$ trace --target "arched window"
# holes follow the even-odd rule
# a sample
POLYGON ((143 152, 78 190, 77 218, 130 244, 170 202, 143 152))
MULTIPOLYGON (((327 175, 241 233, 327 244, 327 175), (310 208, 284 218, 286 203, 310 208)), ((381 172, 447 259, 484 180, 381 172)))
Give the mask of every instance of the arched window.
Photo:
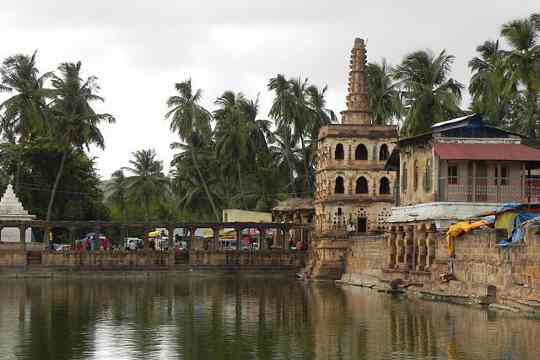
POLYGON ((416 159, 413 164, 414 165, 413 170, 413 189, 415 192, 418 188, 418 162, 416 159))
POLYGON ((431 159, 427 159, 426 162, 425 168, 424 185, 424 189, 426 192, 430 192, 432 188, 432 164, 431 159))
POLYGON ((401 183, 401 190, 402 192, 406 192, 407 191, 408 183, 408 173, 407 164, 405 161, 402 166, 401 183))
POLYGON ((355 160, 367 160, 368 158, 368 153, 367 149, 364 144, 360 144, 356 147, 355 154, 355 160))
POLYGON ((368 187, 368 183, 365 177, 359 177, 356 182, 356 193, 359 194, 367 194, 369 190, 368 187))
POLYGON ((389 153, 388 148, 386 144, 382 144, 379 151, 379 160, 382 161, 386 161, 389 157, 389 153))
POLYGON ((335 181, 335 194, 344 194, 344 181, 343 177, 339 176, 338 176, 335 181))
POLYGON ((343 160, 344 158, 344 148, 342 144, 340 143, 336 145, 335 154, 335 159, 338 160, 343 160))
POLYGON ((390 194, 390 183, 387 177, 383 177, 380 179, 379 188, 379 194, 390 194))

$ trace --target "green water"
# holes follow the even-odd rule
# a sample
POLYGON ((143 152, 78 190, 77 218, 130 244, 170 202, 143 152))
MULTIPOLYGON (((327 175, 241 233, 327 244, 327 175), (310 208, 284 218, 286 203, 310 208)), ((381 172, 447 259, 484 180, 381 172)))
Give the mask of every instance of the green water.
POLYGON ((65 279, 0 280, 0 359, 295 359, 535 359, 540 359, 540 321, 507 314, 495 313, 484 309, 398 298, 359 288, 306 284, 282 278, 193 275, 184 276, 124 278, 116 277, 65 279))

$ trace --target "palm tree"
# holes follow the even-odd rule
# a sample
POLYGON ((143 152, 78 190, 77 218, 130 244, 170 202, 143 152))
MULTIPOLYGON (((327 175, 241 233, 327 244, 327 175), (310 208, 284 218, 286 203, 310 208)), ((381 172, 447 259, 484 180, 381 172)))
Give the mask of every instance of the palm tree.
POLYGON ((250 151, 252 155, 257 155, 268 152, 268 138, 271 133, 271 121, 263 119, 258 119, 259 105, 259 95, 255 100, 249 99, 245 99, 239 102, 239 106, 248 124, 250 151))
POLYGON ((211 118, 211 114, 199 104, 202 96, 202 91, 200 88, 193 93, 191 79, 175 84, 175 89, 180 94, 169 97, 166 105, 170 108, 165 117, 170 120, 170 129, 179 135, 180 139, 190 145, 191 149, 190 154, 195 168, 198 174, 199 180, 202 183, 214 214, 216 221, 221 221, 213 198, 208 187, 206 180, 202 175, 195 151, 197 147, 204 143, 204 141, 210 137, 211 131, 210 122, 211 118))
MULTIPOLYGON (((30 56, 20 54, 8 57, 4 61, 0 70, 0 92, 15 93, 0 104, 0 110, 4 111, 1 127, 4 138, 15 145, 18 137, 22 144, 32 137, 33 134, 44 128, 45 124, 44 109, 46 108, 45 97, 48 93, 48 89, 44 89, 44 82, 53 75, 50 72, 46 73, 40 76, 39 71, 36 66, 36 51, 30 56)), ((15 174, 15 189, 19 190, 19 181, 22 164, 22 160, 18 151, 14 160, 16 165, 15 174)))
POLYGON ((296 163, 298 163, 298 151, 293 142, 293 137, 289 128, 282 127, 270 135, 270 150, 274 162, 278 168, 286 168, 289 180, 287 187, 289 193, 294 197, 297 195, 296 188, 295 174, 296 170, 296 163))
POLYGON ((449 119, 462 113, 459 107, 463 85, 449 77, 454 56, 448 54, 443 50, 437 57, 431 51, 416 51, 406 56, 402 63, 395 68, 394 76, 403 90, 403 96, 407 112, 402 131, 408 135, 414 135, 429 130, 432 124, 449 119))
POLYGON ((393 82, 392 75, 393 69, 383 58, 381 63, 369 63, 367 67, 369 98, 369 110, 375 124, 382 125, 386 125, 394 119, 398 118, 402 112, 401 93, 397 84, 393 82))
POLYGON ((539 106, 538 85, 540 81, 540 76, 538 72, 540 68, 540 44, 538 43, 539 19, 539 14, 533 14, 530 18, 524 19, 514 20, 502 26, 501 34, 511 47, 511 50, 505 53, 507 61, 507 67, 510 72, 510 81, 517 86, 522 85, 524 89, 525 105, 525 112, 523 122, 523 126, 526 135, 533 139, 538 138, 539 106))
MULTIPOLYGON (((306 132, 309 127, 309 123, 311 119, 307 98, 307 90, 308 84, 307 79, 301 80, 300 78, 287 80, 282 74, 278 74, 275 78, 271 78, 268 85, 269 90, 274 91, 275 97, 269 114, 276 122, 277 128, 282 128, 286 127, 292 130, 291 134, 294 146, 299 142, 303 153, 306 153, 305 136, 306 132)), ((304 180, 304 188, 307 192, 312 187, 308 176, 304 180)), ((304 156, 304 174, 308 174, 308 157, 304 156)))
POLYGON ((59 67, 61 77, 53 76, 52 83, 54 90, 52 94, 53 99, 48 109, 52 133, 62 152, 60 163, 50 197, 47 212, 46 220, 50 221, 56 193, 63 172, 66 159, 69 153, 75 150, 83 151, 85 147, 87 150, 91 144, 103 149, 105 145, 103 136, 99 128, 100 122, 114 123, 114 117, 107 113, 100 114, 96 113, 90 104, 96 101, 105 101, 100 96, 96 95, 98 89, 97 78, 91 75, 85 82, 80 78, 81 62, 75 63, 62 63, 59 67))
POLYGON ((517 90, 516 86, 510 81, 510 77, 507 68, 504 53, 499 46, 499 41, 486 41, 475 50, 480 53, 480 57, 475 57, 468 63, 473 73, 469 87, 469 91, 472 96, 472 110, 478 113, 482 113, 486 115, 491 123, 498 126, 502 125, 505 118, 508 114, 511 102, 517 90))
POLYGON ((127 205, 128 199, 128 182, 126 178, 122 169, 116 171, 112 174, 110 183, 108 183, 107 189, 110 193, 109 197, 109 201, 116 206, 117 206, 120 211, 122 219, 125 219, 127 205))
POLYGON ((224 180, 218 181, 217 176, 219 165, 215 157, 215 153, 213 144, 205 144, 194 149, 190 144, 176 143, 171 143, 171 149, 176 150, 180 150, 174 157, 171 163, 171 168, 172 190, 178 197, 179 204, 190 213, 195 213, 202 216, 208 209, 214 217, 212 210, 212 205, 209 199, 221 199, 215 188, 224 180), (207 165, 197 170, 192 159, 192 151, 197 151, 197 159, 207 165), (199 179, 202 175, 205 178, 206 188, 199 179), (206 193, 208 189, 210 196, 206 193))
POLYGON ((243 105, 247 102, 244 96, 240 93, 236 94, 231 91, 226 91, 222 96, 218 98, 215 103, 220 107, 214 113, 214 118, 216 122, 215 139, 216 137, 216 152, 218 157, 222 160, 225 167, 231 167, 235 168, 239 190, 244 207, 246 207, 244 196, 245 192, 242 182, 243 173, 241 169, 243 164, 246 160, 248 153, 251 132, 250 125, 247 120, 247 114, 243 112, 243 105))
POLYGON ((157 160, 155 150, 150 149, 148 150, 139 150, 131 154, 135 158, 129 161, 130 166, 122 168, 131 175, 127 178, 127 188, 129 196, 133 201, 142 204, 144 211, 145 221, 149 221, 150 207, 153 201, 161 199, 165 194, 168 189, 168 180, 163 173, 163 167, 162 162, 157 160))
POLYGON ((16 93, 0 104, 0 109, 3 109, 6 122, 10 124, 15 134, 21 136, 23 140, 31 136, 32 132, 38 128, 43 128, 45 119, 44 118, 45 98, 51 91, 44 88, 44 82, 53 75, 49 72, 40 76, 39 71, 36 66, 36 51, 31 56, 20 54, 8 57, 4 61, 0 70, 0 92, 16 93))

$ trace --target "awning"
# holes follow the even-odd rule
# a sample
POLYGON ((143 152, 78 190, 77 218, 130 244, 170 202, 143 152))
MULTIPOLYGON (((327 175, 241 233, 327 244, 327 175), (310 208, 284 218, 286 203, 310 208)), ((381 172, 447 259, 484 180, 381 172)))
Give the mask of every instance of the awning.
POLYGON ((503 144, 499 143, 489 144, 471 144, 439 143, 434 146, 435 154, 442 159, 449 160, 485 160, 508 161, 517 161, 540 162, 540 150, 521 144, 503 144))

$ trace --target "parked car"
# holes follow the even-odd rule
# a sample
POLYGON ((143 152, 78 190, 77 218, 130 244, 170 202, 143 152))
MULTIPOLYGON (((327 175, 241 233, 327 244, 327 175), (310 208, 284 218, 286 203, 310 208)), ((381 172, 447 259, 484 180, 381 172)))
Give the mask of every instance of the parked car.
POLYGON ((54 251, 60 252, 63 251, 67 251, 71 250, 72 246, 69 244, 53 244, 53 247, 54 251))
POLYGON ((126 237, 124 240, 124 246, 126 250, 135 250, 140 249, 144 247, 144 240, 136 237, 126 237))

